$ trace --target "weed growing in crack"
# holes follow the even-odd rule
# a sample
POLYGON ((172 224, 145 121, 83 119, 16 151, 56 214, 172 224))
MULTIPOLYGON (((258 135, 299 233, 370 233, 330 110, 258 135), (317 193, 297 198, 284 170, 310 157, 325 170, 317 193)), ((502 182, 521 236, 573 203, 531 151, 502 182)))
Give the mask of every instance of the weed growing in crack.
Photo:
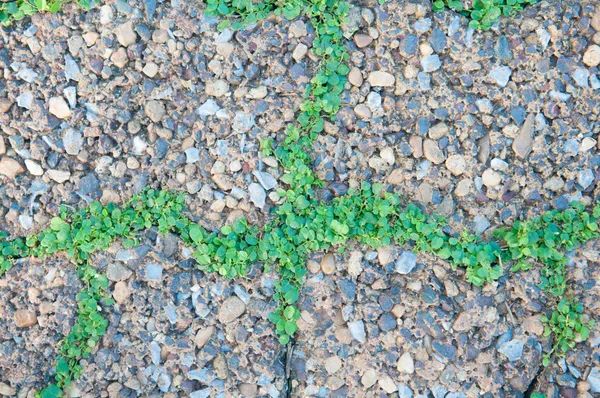
MULTIPOLYGON (((28 17, 43 12, 48 12, 55 13, 60 11, 62 7, 68 0, 15 0, 17 1, 0 2, 0 23, 7 26, 26 17, 28 17)), ((76 3, 85 10, 89 10, 93 4, 93 0, 76 0, 76 3)))
POLYGON ((518 13, 523 11, 524 7, 537 3, 539 0, 474 0, 469 6, 465 6, 466 1, 460 0, 435 0, 433 3, 433 11, 442 11, 446 8, 453 10, 470 19, 469 23, 469 27, 476 29, 488 30, 499 20, 501 16, 509 17, 513 17, 518 13))
MULTIPOLYGON (((515 223, 512 228, 497 231, 496 241, 486 242, 469 233, 454 234, 443 232, 445 221, 439 217, 425 215, 420 209, 413 205, 402 208, 398 195, 384 190, 382 185, 363 183, 361 188, 326 203, 306 199, 299 194, 293 202, 286 202, 276 212, 276 217, 262 228, 251 226, 243 219, 221 229, 220 233, 208 231, 185 216, 184 197, 173 192, 149 190, 133 197, 121 209, 112 203, 105 206, 95 202, 85 209, 74 212, 63 209, 60 217, 53 218, 48 229, 25 239, 0 240, 0 262, 7 271, 13 259, 30 256, 43 257, 64 251, 77 263, 79 275, 86 287, 77 296, 77 320, 71 332, 61 343, 55 369, 55 382, 39 393, 42 398, 60 397, 62 388, 81 375, 80 359, 89 357, 108 325, 101 313, 101 306, 110 306, 114 302, 107 296, 108 280, 90 265, 90 256, 93 252, 106 249, 115 239, 122 239, 125 246, 133 246, 140 231, 155 227, 161 234, 174 233, 193 250, 199 267, 232 278, 245 275, 252 263, 277 264, 280 277, 274 297, 280 305, 270 316, 282 344, 287 344, 296 332, 300 313, 295 304, 299 298, 308 254, 317 250, 328 250, 333 247, 342 253, 350 239, 375 248, 395 243, 400 245, 411 244, 415 250, 435 254, 448 260, 453 268, 465 267, 467 280, 478 286, 497 279, 503 274, 500 259, 513 264, 529 260, 545 261, 546 256, 533 255, 540 246, 550 245, 566 267, 566 258, 558 249, 568 247, 572 249, 589 239, 600 237, 594 226, 598 221, 598 207, 591 216, 581 205, 562 212, 553 211, 529 221, 515 223), (536 236, 545 236, 542 244, 536 236)), ((554 335, 554 347, 544 358, 544 364, 548 365, 551 354, 565 354, 576 342, 587 339, 592 321, 586 321, 581 304, 562 298, 551 318, 544 318, 546 335, 554 335)), ((565 267, 548 267, 542 285, 550 294, 561 292, 545 287, 557 285, 546 281, 562 281, 566 272, 565 267), (554 271, 564 276, 556 279, 554 271)), ((563 294, 566 286, 561 284, 563 294)))

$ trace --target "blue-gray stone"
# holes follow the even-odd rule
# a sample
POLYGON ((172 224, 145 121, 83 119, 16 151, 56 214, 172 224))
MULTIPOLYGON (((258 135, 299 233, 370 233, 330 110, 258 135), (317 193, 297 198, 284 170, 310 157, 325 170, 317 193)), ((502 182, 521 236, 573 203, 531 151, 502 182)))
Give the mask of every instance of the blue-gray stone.
POLYGON ((499 40, 498 41, 495 46, 495 50, 496 56, 503 60, 507 61, 513 59, 513 53, 510 48, 510 44, 506 36, 500 36, 499 40))
POLYGON ((563 152, 568 155, 575 156, 577 156, 579 152, 580 148, 580 145, 576 138, 571 138, 566 141, 563 147, 563 152))
POLYGON ((445 35, 443 31, 439 28, 435 27, 432 32, 431 38, 430 40, 430 44, 434 51, 438 53, 442 52, 445 48, 447 43, 447 40, 445 35))
POLYGON ((431 392, 433 394, 434 398, 444 398, 448 392, 448 390, 444 388, 444 387, 440 385, 435 385, 437 386, 432 387, 431 392))
POLYGON ((395 263, 395 272, 405 275, 409 273, 413 270, 416 265, 416 261, 417 259, 415 254, 409 251, 404 251, 401 255, 399 259, 395 263))
POLYGON ((384 332, 386 332, 393 329, 397 327, 397 322, 395 317, 392 313, 388 312, 385 312, 379 319, 378 324, 379 328, 384 332))
POLYGON ((356 290, 357 290, 356 286, 352 281, 343 279, 345 280, 338 281, 338 286, 344 299, 348 301, 354 301, 356 298, 356 290))
POLYGON ((579 87, 585 88, 589 87, 588 80, 589 82, 590 73, 587 69, 579 68, 578 68, 573 72, 572 76, 576 83, 579 87))
POLYGON ((523 352, 524 342, 514 339, 500 345, 498 351, 503 354, 512 362, 520 360, 523 352))
POLYGON ((190 394, 190 398, 209 398, 212 390, 211 386, 206 388, 201 390, 195 391, 190 394))
POLYGON ((152 22, 156 10, 157 2, 156 0, 145 0, 145 11, 148 22, 152 22))
POLYGON ((86 176, 82 177, 78 185, 78 192, 83 195, 89 196, 94 199, 99 199, 101 195, 100 183, 95 173, 91 173, 86 176))
POLYGON ((161 159, 163 159, 166 155, 168 151, 169 147, 169 145, 166 140, 162 138, 158 138, 155 143, 155 154, 156 158, 161 159))
POLYGON ((414 55, 416 52, 418 48, 418 40, 417 36, 411 34, 407 34, 402 40, 400 45, 401 51, 404 55, 414 55))
POLYGON ((357 320, 359 321, 350 322, 347 324, 350 332, 353 338, 362 343, 364 343, 366 338, 366 334, 364 324, 362 320, 357 320))
POLYGON ((158 264, 151 263, 146 265, 146 279, 149 281, 160 281, 162 278, 162 273, 163 269, 162 265, 158 264))
POLYGON ((398 387, 398 397, 401 398, 412 398, 413 396, 413 392, 408 385, 399 384, 398 387))
POLYGON ((187 378, 190 380, 195 380, 200 382, 201 384, 206 385, 210 385, 215 378, 215 375, 207 368, 201 368, 203 369, 198 369, 190 371, 187 374, 187 378))
POLYGON ((495 83, 501 87, 505 87, 507 85, 511 75, 512 75, 512 71, 509 67, 505 66, 500 66, 491 70, 489 75, 495 82, 495 83))
POLYGON ((158 343, 154 341, 153 340, 150 344, 151 358, 152 363, 155 365, 159 365, 161 362, 161 349, 158 343))
POLYGON ((178 318, 177 312, 176 311, 176 307, 172 305, 169 305, 165 307, 165 312, 169 321, 171 324, 175 324, 177 322, 178 318))
POLYGON ((428 74, 421 72, 419 72, 417 77, 418 79, 419 88, 422 90, 426 91, 431 89, 431 78, 428 74))
POLYGON ((430 304, 434 304, 437 300, 437 293, 429 286, 425 286, 423 290, 423 293, 422 298, 425 303, 430 304))
POLYGON ((512 109, 510 115, 511 113, 511 118, 516 122, 518 126, 520 126, 524 123, 527 113, 526 109, 525 108, 521 106, 517 106, 512 109))
POLYGON ((448 359, 452 360, 456 359, 457 355, 457 350, 453 345, 449 344, 443 344, 436 341, 432 341, 432 346, 437 353, 448 359))
POLYGON ((573 388, 575 388, 577 384, 577 380, 572 376, 568 374, 561 374, 556 377, 556 379, 557 383, 562 386, 573 388))
POLYGON ((420 33, 426 32, 431 28, 432 20, 429 18, 423 18, 425 19, 421 19, 414 24, 414 27, 417 32, 422 32, 420 33))
POLYGON ((594 172, 590 169, 584 169, 579 172, 578 177, 578 181, 579 185, 581 185, 583 189, 585 189, 591 185, 594 181, 595 180, 595 176, 594 172))
POLYGON ((595 367, 593 368, 592 368, 587 378, 588 383, 590 383, 592 393, 593 392, 600 393, 600 367, 595 367))
POLYGON ((428 119, 424 117, 418 119, 417 124, 417 129, 419 134, 421 135, 425 135, 429 132, 430 123, 428 119))
POLYGON ((478 215, 474 217, 475 223, 475 231, 477 235, 481 235, 486 229, 490 227, 490 223, 485 216, 479 215, 478 215))
POLYGON ((436 54, 432 54, 422 58, 420 62, 424 72, 432 72, 438 70, 441 66, 441 62, 438 55, 436 54))

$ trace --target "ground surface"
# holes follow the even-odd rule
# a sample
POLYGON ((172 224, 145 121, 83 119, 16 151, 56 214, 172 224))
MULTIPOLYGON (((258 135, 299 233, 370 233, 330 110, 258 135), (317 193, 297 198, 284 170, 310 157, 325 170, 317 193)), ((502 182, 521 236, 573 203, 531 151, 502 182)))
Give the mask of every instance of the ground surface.
MULTIPOLYGON (((279 345, 267 317, 275 305, 272 298, 276 276, 256 268, 246 279, 230 281, 195 270, 188 250, 172 237, 160 237, 150 230, 133 251, 118 245, 94 258, 94 264, 108 273, 116 305, 109 309, 110 328, 70 396, 109 397, 161 396, 176 397, 238 396, 403 397, 518 397, 537 390, 551 397, 599 396, 600 388, 600 330, 597 325, 589 340, 544 370, 540 354, 551 346, 539 319, 550 307, 537 285, 539 272, 511 275, 483 288, 473 287, 441 260, 419 255, 409 275, 396 274, 394 265, 410 248, 389 247, 373 252, 356 245, 343 255, 317 253, 308 265, 310 271, 301 302, 300 332, 291 351, 279 345)), ((152 16, 140 2, 110 2, 87 13, 68 5, 64 14, 40 15, 0 32, 0 227, 17 236, 41 229, 64 202, 77 208, 94 199, 121 202, 148 186, 186 191, 189 213, 207 227, 215 228, 243 216, 260 225, 278 200, 270 180, 282 175, 276 160, 259 155, 259 139, 281 135, 287 121, 292 121, 314 67, 310 49, 314 35, 310 22, 300 19, 290 23, 275 17, 239 32, 217 32, 216 20, 202 15, 203 5, 175 0, 160 3, 152 16), (247 189, 255 181, 263 188, 247 189)), ((600 8, 594 0, 541 2, 486 33, 466 29, 467 21, 450 12, 431 14, 429 2, 355 2, 346 31, 352 69, 336 124, 328 124, 313 149, 314 166, 326 184, 320 195, 327 200, 366 180, 389 183, 410 202, 420 202, 429 212, 446 215, 455 229, 465 228, 487 235, 497 226, 553 208, 565 209, 572 199, 589 204, 597 199, 600 157, 596 139, 600 130, 600 58, 583 57, 590 46, 600 43, 600 8), (392 86, 380 88, 370 75, 380 69, 395 76, 392 86)), ((67 334, 74 319, 74 297, 80 285, 72 265, 62 256, 44 261, 23 260, 0 280, 0 394, 29 397, 49 380, 56 343, 67 334), (15 319, 19 311, 37 314, 32 326, 18 328, 15 319)), ((572 254, 571 284, 590 316, 600 320, 600 274, 598 244, 593 242, 572 254)))

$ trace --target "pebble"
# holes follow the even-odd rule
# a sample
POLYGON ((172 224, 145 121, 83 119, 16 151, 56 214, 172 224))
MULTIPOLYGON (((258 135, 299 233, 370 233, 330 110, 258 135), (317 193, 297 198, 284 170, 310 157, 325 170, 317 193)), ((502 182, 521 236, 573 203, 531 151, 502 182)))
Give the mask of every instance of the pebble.
POLYGON ((383 71, 376 71, 370 73, 368 77, 368 82, 374 87, 390 87, 394 86, 395 82, 395 77, 391 74, 387 72, 383 71))
POLYGON ((265 190, 270 190, 274 189, 277 185, 277 180, 270 174, 266 172, 262 172, 256 170, 252 173, 265 190))
POLYGON ((503 172, 507 172, 509 168, 509 167, 508 163, 498 158, 495 158, 491 160, 490 164, 491 168, 497 171, 503 172))
POLYGON ((142 70, 145 75, 151 78, 155 77, 158 73, 158 65, 152 62, 148 62, 143 68, 142 70))
POLYGON ((37 324, 37 317, 35 311, 29 310, 17 310, 14 315, 15 323, 18 328, 27 328, 33 326, 37 324))
POLYGON ((206 88, 206 94, 212 96, 219 98, 224 96, 228 93, 230 89, 230 85, 227 81, 222 79, 217 80, 212 82, 207 83, 206 88))
POLYGON ((335 259, 332 253, 326 253, 320 263, 321 269, 321 270, 324 274, 331 275, 335 273, 336 271, 336 264, 335 259))
POLYGON ((35 176, 42 176, 44 173, 44 171, 40 164, 30 159, 26 159, 24 162, 26 167, 30 174, 31 174, 35 176))
POLYGON ((146 265, 146 280, 151 281, 161 281, 163 276, 163 266, 159 264, 154 263, 150 263, 146 265))
POLYGON ((340 357, 336 356, 333 356, 326 359, 325 364, 325 368, 328 373, 329 374, 333 374, 337 372, 342 366, 342 361, 340 357))
POLYGON ((304 44, 303 43, 299 43, 295 48, 292 54, 292 56, 296 62, 300 62, 306 55, 308 51, 308 47, 304 44))
POLYGON ((20 163, 13 159, 8 157, 4 157, 0 159, 0 174, 5 176, 13 180, 17 175, 24 173, 24 170, 20 163))
POLYGON ((0 382, 0 395, 7 396, 13 396, 17 394, 16 390, 12 388, 8 385, 2 382, 0 382))
POLYGON ((483 173, 481 177, 484 185, 490 188, 493 188, 497 186, 501 183, 502 179, 502 175, 499 173, 491 169, 486 169, 483 173))
POLYGON ((442 122, 435 125, 430 128, 428 132, 429 138, 433 139, 434 140, 438 140, 448 135, 449 131, 449 128, 447 124, 442 122))
POLYGON ((397 391, 397 386, 394 382, 390 376, 386 375, 381 378, 378 381, 379 386, 388 394, 391 394, 397 391))
POLYGON ((423 144, 423 152, 426 159, 430 161, 434 164, 440 164, 444 162, 445 156, 443 152, 440 148, 438 142, 430 139, 426 139, 423 144))
POLYGON ((485 216, 480 215, 476 215, 474 218, 475 224, 475 231, 477 235, 480 235, 492 225, 490 223, 485 216))
POLYGON ((365 388, 369 388, 373 386, 377 381, 377 374, 375 370, 373 369, 368 369, 368 370, 364 372, 361 378, 361 382, 362 384, 365 388))
POLYGON ((220 108, 217 104, 213 99, 208 99, 207 101, 198 108, 197 113, 201 118, 206 118, 206 117, 215 115, 220 108))
POLYGON ((415 369, 414 368, 414 362, 412 357, 411 357, 410 353, 406 352, 399 358, 397 365, 397 368, 400 373, 413 374, 415 369))
POLYGON ((67 154, 72 155, 78 155, 80 151, 83 144, 83 138, 82 134, 72 128, 68 128, 63 135, 63 145, 67 154))
POLYGON ((512 70, 506 66, 500 66, 492 69, 489 75, 494 81, 498 85, 501 87, 506 87, 510 78, 512 74, 512 70))
POLYGON ((592 392, 596 393, 600 393, 600 367, 593 367, 590 371, 588 375, 586 380, 589 384, 592 392))
POLYGON ((363 79, 361 71, 357 67, 353 67, 350 71, 348 75, 348 80, 353 86, 358 87, 362 86, 363 82, 363 79))
POLYGON ((586 51, 583 56, 583 63, 592 68, 597 66, 600 65, 600 46, 594 44, 589 47, 586 51))
POLYGON ((523 353, 524 343, 518 340, 514 339, 503 343, 499 346, 498 351, 503 354, 507 357, 509 361, 513 362, 521 359, 522 353, 523 353))
POLYGON ((200 152, 198 148, 192 147, 185 150, 186 159, 186 163, 188 164, 192 164, 198 162, 200 159, 200 152))
POLYGON ((68 171, 52 169, 46 171, 46 175, 52 180, 58 183, 63 183, 69 180, 72 174, 68 171))
POLYGON ((526 119, 523 125, 517 138, 513 141, 512 148, 516 155, 523 159, 526 159, 531 151, 533 142, 534 129, 535 117, 533 114, 529 114, 526 119))
POLYGON ((133 28, 133 22, 127 22, 117 27, 116 32, 116 36, 117 40, 123 47, 127 47, 135 43, 137 39, 137 36, 133 28))
POLYGON ((372 112, 367 105, 363 104, 358 104, 354 109, 355 114, 360 118, 364 120, 367 120, 371 118, 372 114, 372 112))
POLYGON ((131 294, 131 292, 126 282, 122 281, 115 283, 113 294, 113 297, 116 303, 120 305, 122 305, 126 303, 131 294))
POLYGON ((105 25, 109 24, 113 21, 114 17, 114 13, 112 7, 109 5, 104 5, 100 7, 100 24, 105 25))
POLYGON ((230 323, 237 319, 246 311, 246 307, 244 303, 241 299, 236 296, 231 296, 225 300, 219 309, 217 316, 220 323, 230 323))
POLYGON ((30 109, 33 102, 33 96, 31 92, 27 91, 26 91, 17 97, 17 104, 18 106, 26 109, 30 109))
POLYGON ((66 87, 63 91, 63 93, 70 107, 73 109, 75 108, 77 104, 76 99, 77 94, 76 87, 70 86, 71 87, 66 87))
POLYGON ((487 99, 480 99, 476 101, 476 105, 479 111, 483 114, 490 114, 492 113, 494 108, 493 104, 490 100, 486 98, 487 99))
POLYGON ((361 319, 357 321, 351 322, 348 323, 348 328, 352 337, 356 340, 362 343, 366 342, 366 334, 365 330, 364 323, 361 319))
POLYGON ((356 250, 351 252, 349 257, 347 270, 349 275, 358 276, 362 273, 363 269, 362 260, 363 260, 363 256, 362 252, 356 250))
POLYGON ((263 187, 257 183, 253 183, 249 185, 248 190, 250 197, 250 199, 254 204, 257 208, 261 209, 265 206, 266 198, 266 193, 263 187))
POLYGON ((152 122, 157 123, 161 121, 166 114, 166 110, 164 105, 161 101, 155 100, 149 100, 145 105, 144 109, 145 113, 152 122))
POLYGON ((373 38, 371 36, 364 34, 355 34, 354 37, 354 41, 357 47, 359 48, 363 48, 368 46, 373 42, 373 38))
POLYGON ((376 112, 382 109, 382 98, 380 94, 376 92, 370 92, 368 96, 367 97, 366 103, 369 108, 372 112, 376 112))
POLYGON ((446 160, 445 164, 448 169, 453 175, 458 176, 464 173, 466 169, 466 162, 465 158, 461 155, 450 155, 446 160))
POLYGON ((409 251, 403 251, 399 259, 395 263, 395 272, 405 275, 409 274, 415 267, 416 265, 417 258, 415 254, 409 251))
POLYGON ((595 179, 595 175, 593 171, 591 169, 587 168, 588 169, 581 170, 578 174, 578 182, 582 187, 584 189, 588 188, 594 181, 595 179))
POLYGON ((81 76, 81 72, 79 67, 77 63, 70 55, 66 55, 65 58, 65 77, 69 80, 75 81, 79 81, 81 76))
POLYGON ((585 88, 589 87, 588 81, 589 81, 590 74, 588 70, 582 68, 578 68, 573 72, 572 76, 574 80, 579 87, 585 88))
POLYGON ((72 113, 70 108, 64 98, 60 97, 52 97, 49 101, 49 112, 55 116, 60 119, 65 119, 70 117, 72 113))
POLYGON ((423 57, 420 62, 424 72, 429 73, 429 72, 433 72, 437 70, 441 67, 441 62, 438 55, 437 54, 434 54, 423 57))
POLYGON ((194 338, 194 342, 197 348, 200 349, 205 345, 214 333, 215 331, 215 327, 211 326, 208 327, 200 330, 199 330, 194 338))

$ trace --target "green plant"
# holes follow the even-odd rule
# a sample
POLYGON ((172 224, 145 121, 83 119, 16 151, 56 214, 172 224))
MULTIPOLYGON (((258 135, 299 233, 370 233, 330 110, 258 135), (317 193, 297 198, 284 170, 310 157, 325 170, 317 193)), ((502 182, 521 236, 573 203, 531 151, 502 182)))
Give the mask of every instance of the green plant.
POLYGON ((546 323, 544 330, 544 336, 553 336, 554 342, 553 349, 549 352, 544 354, 543 361, 544 366, 548 366, 551 355, 556 352, 563 357, 568 351, 573 348, 577 342, 586 340, 589 336, 590 330, 595 324, 594 320, 587 321, 583 314, 583 305, 571 299, 564 298, 558 303, 556 311, 555 309, 550 318, 543 316, 542 321, 546 323))
MULTIPOLYGON (((21 20, 26 17, 34 15, 41 12, 48 12, 55 13, 61 10, 62 6, 70 0, 15 0, 17 1, 4 2, 0 2, 0 23, 6 26, 10 25, 13 22, 21 20)), ((91 0, 77 0, 76 3, 84 9, 89 10, 93 4, 91 0)))
POLYGON ((525 6, 537 3, 539 0, 474 0, 470 8, 466 8, 464 0, 437 0, 433 2, 433 11, 443 11, 446 7, 457 12, 470 19, 469 27, 476 29, 489 30, 501 16, 512 17, 523 10, 525 6))

